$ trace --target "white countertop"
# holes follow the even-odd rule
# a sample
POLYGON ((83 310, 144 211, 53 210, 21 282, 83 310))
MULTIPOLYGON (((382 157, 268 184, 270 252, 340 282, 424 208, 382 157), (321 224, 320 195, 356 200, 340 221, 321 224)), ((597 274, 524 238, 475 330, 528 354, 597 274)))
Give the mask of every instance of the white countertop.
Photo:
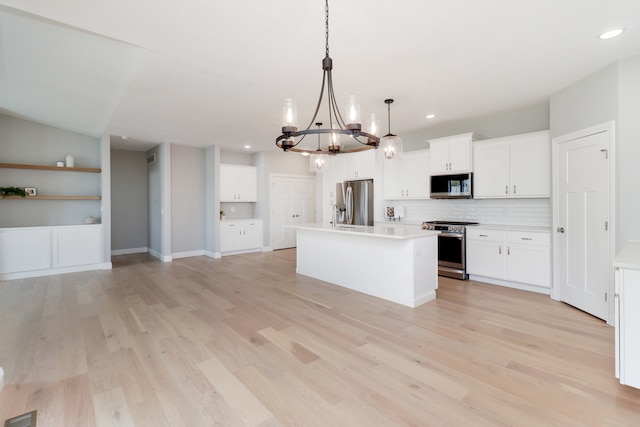
POLYGON ((347 234, 363 236, 389 238, 396 239, 408 239, 438 235, 440 232, 423 230, 417 226, 409 227, 405 226, 383 225, 366 226, 338 225, 335 227, 329 224, 310 223, 291 226, 292 228, 305 230, 318 231, 347 234))
POLYGON ((640 241, 628 241, 620 252, 619 252, 615 258, 613 265, 618 268, 623 268, 636 269, 640 270, 640 241))

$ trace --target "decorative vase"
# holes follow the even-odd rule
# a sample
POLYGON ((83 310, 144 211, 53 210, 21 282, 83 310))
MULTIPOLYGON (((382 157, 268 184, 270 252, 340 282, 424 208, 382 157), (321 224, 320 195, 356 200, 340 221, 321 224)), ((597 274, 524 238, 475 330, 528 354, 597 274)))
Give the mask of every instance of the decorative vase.
POLYGON ((70 168, 74 167, 74 157, 70 154, 66 156, 65 161, 65 166, 70 168))

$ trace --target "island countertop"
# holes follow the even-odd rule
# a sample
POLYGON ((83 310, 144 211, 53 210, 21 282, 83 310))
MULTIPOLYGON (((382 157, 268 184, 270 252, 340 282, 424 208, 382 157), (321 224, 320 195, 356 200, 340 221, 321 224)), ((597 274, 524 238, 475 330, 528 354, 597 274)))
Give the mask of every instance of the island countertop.
POLYGON ((291 227, 296 229, 316 231, 324 231, 334 233, 346 233, 354 235, 395 239, 409 239, 432 236, 439 234, 439 231, 432 231, 424 230, 419 226, 408 226, 380 225, 368 226, 350 225, 344 224, 333 226, 329 224, 311 223, 305 223, 307 224, 293 225, 291 227))

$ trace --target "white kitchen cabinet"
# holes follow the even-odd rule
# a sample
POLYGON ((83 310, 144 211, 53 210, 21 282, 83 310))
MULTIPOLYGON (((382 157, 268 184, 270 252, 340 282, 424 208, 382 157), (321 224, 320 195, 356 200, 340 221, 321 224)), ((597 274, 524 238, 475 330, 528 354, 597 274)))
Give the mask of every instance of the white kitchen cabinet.
POLYGON ((551 271, 550 236, 549 232, 513 230, 504 229, 468 227, 466 239, 467 253, 467 272, 475 280, 494 279, 499 282, 488 281, 492 283, 508 285, 524 289, 542 291, 546 293, 551 286, 551 271))
POLYGON ((548 131, 530 133, 481 141, 474 143, 474 198, 525 198, 550 197, 551 183, 551 145, 548 131))
POLYGON ((620 379, 620 383, 640 389, 640 341, 638 337, 640 333, 640 292, 640 241, 627 243, 614 262, 615 272, 615 330, 615 348, 616 358, 615 375, 620 379))
POLYGON ((363 179, 373 178, 375 170, 375 150, 368 150, 362 152, 338 155, 335 157, 344 162, 342 164, 342 181, 346 180, 363 179))
POLYGON ((412 199, 428 199, 430 196, 430 180, 429 176, 430 160, 430 154, 429 150, 420 150, 405 153, 402 159, 385 160, 384 165, 384 199, 389 200, 412 199))
POLYGON ((257 168, 253 166, 226 164, 220 164, 220 202, 257 202, 257 168))
POLYGON ((485 277, 489 277, 502 278, 504 275, 505 265, 505 259, 503 255, 504 232, 497 230, 484 230, 468 227, 466 235, 467 267, 467 273, 485 277))
POLYGON ((243 252, 255 251, 261 248, 262 225, 262 221, 258 219, 249 219, 245 220, 229 220, 221 221, 220 226, 220 244, 222 253, 243 252))
POLYGON ((473 132, 464 134, 434 139, 428 141, 430 145, 430 175, 440 175, 472 172, 473 158, 472 142, 476 140, 477 136, 473 132))

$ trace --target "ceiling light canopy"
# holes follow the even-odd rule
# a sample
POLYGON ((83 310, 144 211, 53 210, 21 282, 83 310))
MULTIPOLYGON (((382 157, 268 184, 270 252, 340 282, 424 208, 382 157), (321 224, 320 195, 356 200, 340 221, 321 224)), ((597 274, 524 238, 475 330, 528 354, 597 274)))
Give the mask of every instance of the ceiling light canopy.
POLYGON ((276 138, 276 145, 286 151, 314 154, 333 154, 354 152, 378 148, 380 140, 376 134, 377 126, 372 120, 368 125, 367 131, 362 131, 362 125, 359 100, 356 96, 349 96, 346 106, 346 115, 344 119, 338 108, 333 87, 332 72, 332 60, 329 55, 329 15, 328 0, 325 0, 325 56, 322 62, 323 74, 322 86, 315 112, 305 130, 298 130, 297 105, 294 99, 286 99, 284 104, 282 120, 282 134, 276 138), (325 134, 329 135, 326 148, 321 148, 319 143, 317 150, 299 148, 299 144, 310 134, 325 134), (315 129, 310 128, 316 121, 325 92, 325 86, 328 106, 328 127, 321 128, 322 123, 315 129), (359 144, 354 148, 341 147, 340 140, 341 135, 348 135, 359 144))

